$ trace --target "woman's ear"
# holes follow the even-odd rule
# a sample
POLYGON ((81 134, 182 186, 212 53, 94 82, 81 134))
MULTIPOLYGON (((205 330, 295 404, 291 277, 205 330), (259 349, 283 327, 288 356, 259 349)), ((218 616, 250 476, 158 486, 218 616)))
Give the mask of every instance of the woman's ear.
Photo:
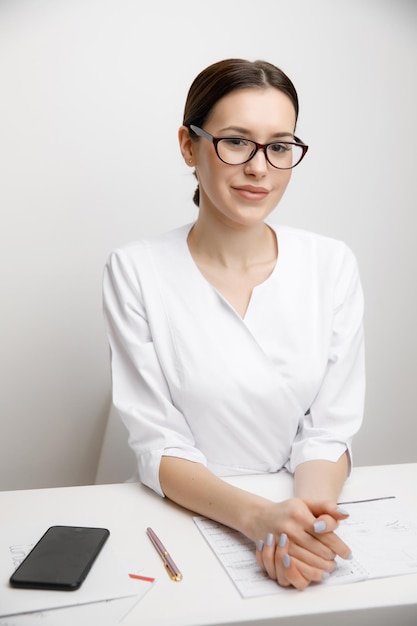
POLYGON ((178 131, 178 135, 180 150, 186 164, 190 167, 195 166, 194 155, 194 145, 192 140, 190 136, 189 129, 185 126, 181 126, 178 131))

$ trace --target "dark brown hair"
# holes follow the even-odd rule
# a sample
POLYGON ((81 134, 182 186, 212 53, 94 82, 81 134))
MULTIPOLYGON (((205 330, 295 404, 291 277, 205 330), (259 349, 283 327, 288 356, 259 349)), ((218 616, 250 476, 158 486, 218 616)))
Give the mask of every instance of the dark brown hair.
MULTIPOLYGON (((265 61, 259 60, 253 62, 242 59, 226 59, 211 65, 205 69, 195 78, 189 90, 184 109, 183 125, 188 127, 192 124, 199 127, 203 126, 217 102, 222 98, 233 91, 249 87, 266 88, 270 86, 274 87, 286 94, 290 99, 294 106, 296 117, 298 117, 299 107, 297 92, 292 82, 286 74, 277 67, 265 61)), ((199 188, 197 187, 193 200, 195 204, 199 206, 199 188)))

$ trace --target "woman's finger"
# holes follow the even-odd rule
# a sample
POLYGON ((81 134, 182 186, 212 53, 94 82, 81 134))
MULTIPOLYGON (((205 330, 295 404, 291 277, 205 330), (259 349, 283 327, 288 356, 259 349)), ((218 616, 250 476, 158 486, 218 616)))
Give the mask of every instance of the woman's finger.
POLYGON ((352 553, 350 547, 336 534, 332 532, 328 533, 316 533, 316 538, 320 541, 322 545, 326 547, 337 555, 344 559, 348 559, 352 558, 352 553))
POLYGON ((313 524, 313 529, 312 529, 315 534, 321 534, 330 532, 334 532, 339 526, 339 522, 329 515, 323 514, 318 517, 313 524))
POLYGON ((275 555, 276 542, 273 533, 268 533, 265 539, 258 542, 257 551, 257 559, 262 568, 268 575, 272 579, 276 580, 275 555))
POLYGON ((334 520, 339 521, 343 520, 349 517, 349 512, 342 507, 329 502, 318 502, 304 501, 311 513, 317 518, 321 516, 326 514, 332 517, 334 520))
POLYGON ((256 558, 259 565, 268 575, 271 579, 276 580, 282 586, 286 587, 290 585, 300 590, 304 589, 312 582, 321 582, 335 567, 334 561, 327 561, 319 558, 309 552, 290 542, 286 534, 282 532, 277 541, 273 534, 269 533, 265 540, 258 541, 256 548, 256 558))
POLYGON ((302 590, 306 588, 312 581, 319 582, 323 580, 323 571, 317 568, 312 567, 306 563, 290 555, 291 546, 287 536, 284 533, 280 535, 275 552, 275 557, 276 577, 278 582, 283 586, 291 585, 297 589, 302 590))
POLYGON ((275 565, 276 579, 281 586, 288 586, 292 584, 287 575, 288 572, 293 579, 298 574, 294 571, 295 565, 291 563, 290 557, 288 553, 289 544, 287 535, 284 532, 279 537, 274 556, 275 560, 274 565, 275 565))
POLYGON ((331 558, 323 558, 300 546, 291 541, 289 549, 289 555, 301 562, 313 568, 330 573, 334 570, 336 565, 334 560, 335 556, 334 552, 329 551, 331 558))
POLYGON ((276 579, 281 586, 289 586, 291 585, 301 590, 308 586, 308 582, 298 571, 294 560, 290 556, 288 552, 289 544, 287 535, 283 532, 279 538, 277 547, 275 553, 275 561, 276 579))

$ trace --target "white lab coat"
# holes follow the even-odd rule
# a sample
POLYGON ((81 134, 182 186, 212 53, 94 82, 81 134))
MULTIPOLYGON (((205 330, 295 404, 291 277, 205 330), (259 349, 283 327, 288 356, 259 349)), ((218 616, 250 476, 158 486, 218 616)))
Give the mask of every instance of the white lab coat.
POLYGON ((336 461, 347 449, 351 455, 351 442, 362 421, 365 383, 363 331, 363 297, 355 258, 344 243, 322 236, 283 226, 272 226, 277 234, 279 252, 277 264, 268 279, 254 289, 244 320, 202 275, 190 253, 186 242, 190 224, 161 236, 127 245, 112 252, 104 276, 104 312, 111 352, 113 400, 129 432, 129 443, 137 455, 140 480, 163 496, 158 477, 161 455, 170 455, 202 463, 219 476, 243 473, 274 472, 286 467, 292 472, 301 462, 317 459, 336 461))

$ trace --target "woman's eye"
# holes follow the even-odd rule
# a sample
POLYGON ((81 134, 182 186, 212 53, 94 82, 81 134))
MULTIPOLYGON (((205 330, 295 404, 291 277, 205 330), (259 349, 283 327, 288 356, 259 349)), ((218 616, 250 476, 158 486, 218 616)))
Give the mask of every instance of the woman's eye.
POLYGON ((227 138, 222 140, 222 141, 226 147, 234 149, 245 148, 248 146, 248 141, 244 139, 240 138, 227 138))
POLYGON ((269 144, 268 148, 275 153, 283 153, 290 150, 291 146, 285 143, 271 143, 273 144, 269 144))

